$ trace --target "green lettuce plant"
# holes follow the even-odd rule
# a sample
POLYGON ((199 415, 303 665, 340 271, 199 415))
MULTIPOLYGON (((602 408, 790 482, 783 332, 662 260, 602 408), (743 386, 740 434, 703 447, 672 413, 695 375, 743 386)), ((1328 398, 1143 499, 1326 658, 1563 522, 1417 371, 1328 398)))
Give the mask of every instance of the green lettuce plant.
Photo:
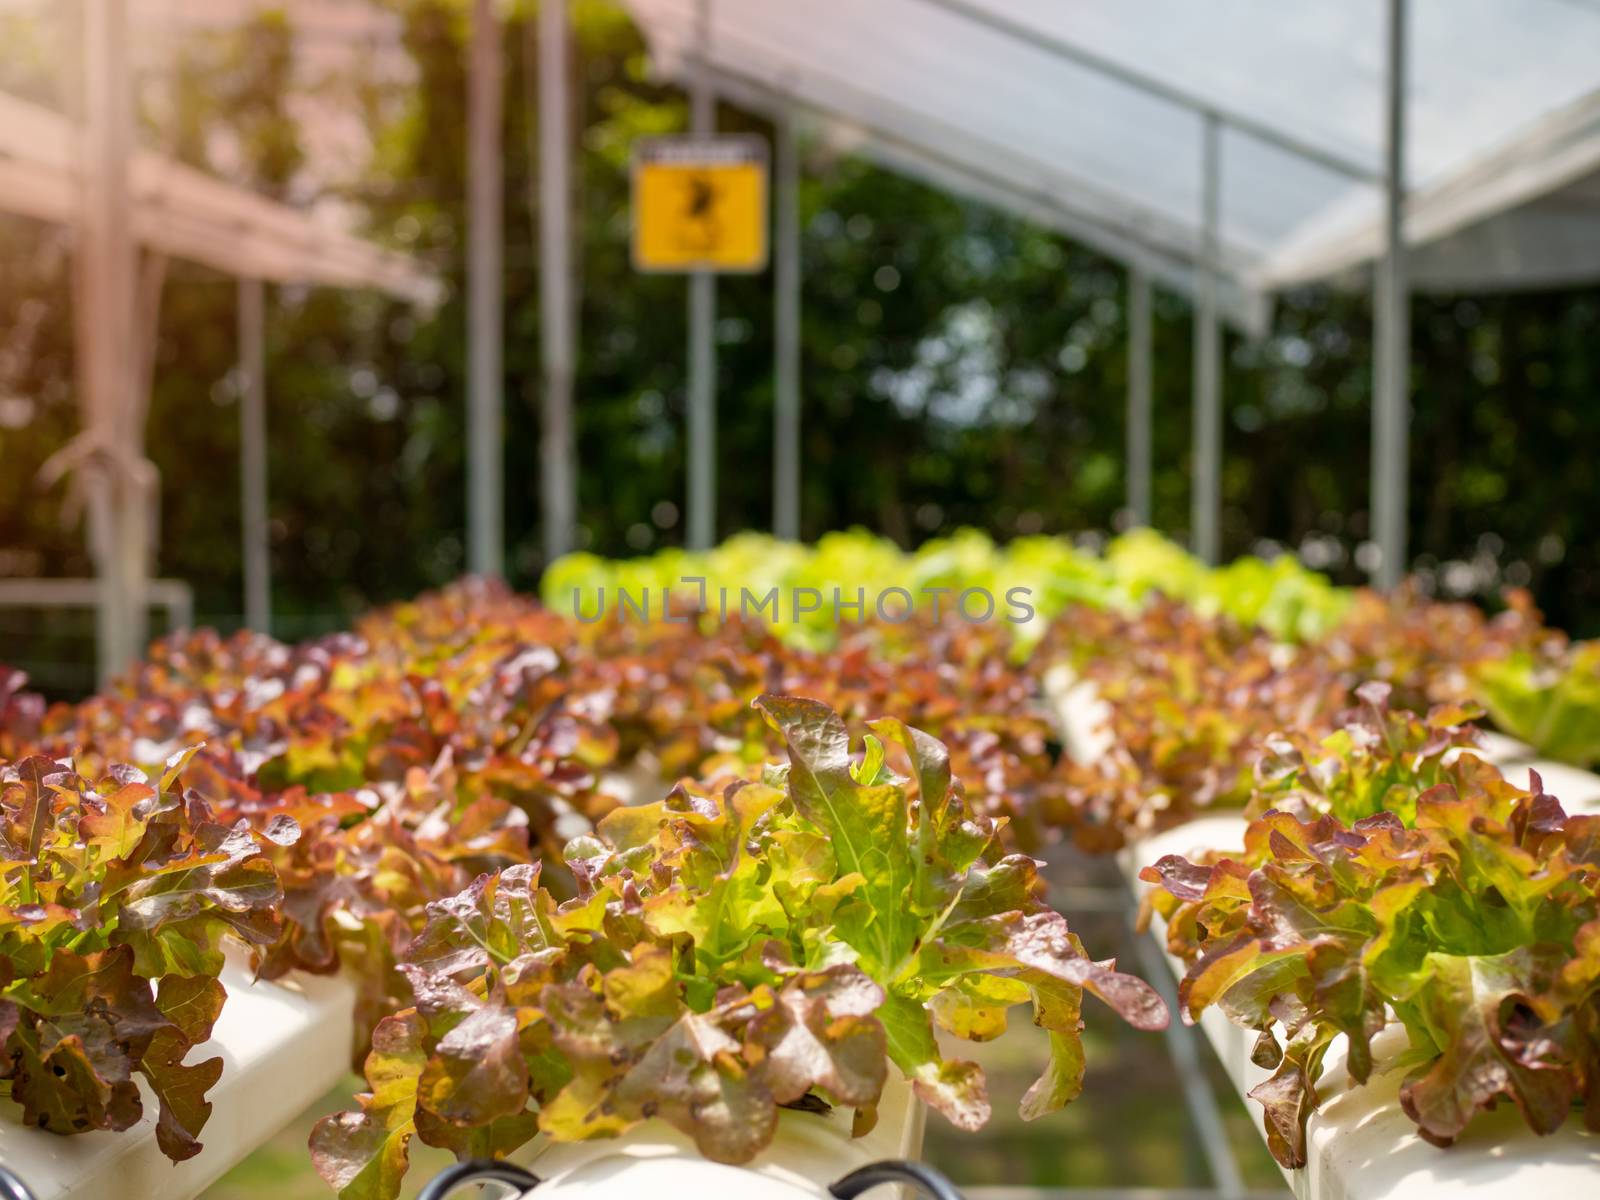
POLYGON ((1153 593, 1186 603, 1203 617, 1221 616, 1248 628, 1259 628, 1277 640, 1295 643, 1316 641, 1337 625, 1351 605, 1350 590, 1333 586, 1326 577, 1301 565, 1293 556, 1286 553, 1270 559, 1245 555, 1224 566, 1211 567, 1152 529, 1134 529, 1110 541, 1105 552, 1106 569, 1120 591, 1137 601, 1153 593))
POLYGON ((1077 605, 1133 611, 1155 594, 1192 605, 1205 616, 1221 616, 1284 641, 1305 642, 1321 637, 1344 617, 1352 595, 1285 554, 1270 560, 1247 556, 1225 567, 1212 568, 1151 529, 1136 529, 1111 540, 1102 553, 1078 547, 1070 538, 1035 535, 998 545, 981 530, 963 529, 906 553, 889 539, 854 529, 826 534, 813 545, 785 542, 761 534, 739 534, 707 552, 687 552, 675 548, 637 559, 607 560, 588 553, 571 554, 550 565, 541 582, 542 596, 553 610, 572 615, 576 590, 579 612, 594 614, 602 588, 614 598, 619 588, 636 595, 672 589, 680 612, 699 598, 698 586, 683 583, 686 578, 704 580, 708 607, 715 609, 724 590, 736 607, 743 588, 759 597, 769 589, 813 589, 825 602, 808 614, 780 613, 773 626, 789 643, 818 649, 831 644, 837 631, 829 602, 836 588, 849 600, 864 588, 870 608, 877 594, 891 588, 909 589, 920 606, 932 604, 923 588, 946 588, 945 612, 964 589, 979 588, 1000 600, 1014 588, 1024 588, 1038 619, 1014 627, 1019 646, 1026 651, 1042 634, 1049 619, 1077 605))
POLYGON ((1600 642, 1584 642, 1557 657, 1526 650, 1475 665, 1472 681, 1497 726, 1550 758, 1587 767, 1600 760, 1600 642))

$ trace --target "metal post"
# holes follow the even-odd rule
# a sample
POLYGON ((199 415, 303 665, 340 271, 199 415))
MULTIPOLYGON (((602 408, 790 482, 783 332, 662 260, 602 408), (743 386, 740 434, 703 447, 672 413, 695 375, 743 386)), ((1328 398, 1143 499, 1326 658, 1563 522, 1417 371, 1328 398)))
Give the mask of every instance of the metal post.
POLYGON ((90 548, 101 590, 97 613, 97 669, 102 683, 133 661, 143 643, 145 577, 148 552, 148 521, 133 462, 140 459, 143 441, 135 409, 137 363, 133 336, 137 258, 129 217, 128 164, 132 143, 132 91, 127 59, 128 26, 125 0, 96 0, 83 6, 85 157, 82 228, 78 260, 78 323, 86 424, 93 452, 86 469, 90 548))
POLYGON ((1191 505, 1192 549, 1207 564, 1218 561, 1220 545, 1222 409, 1221 402, 1221 334, 1218 318, 1219 229, 1220 211, 1220 121, 1209 114, 1204 118, 1201 249, 1196 268, 1198 275, 1196 293, 1193 370, 1194 416, 1191 505))
POLYGON ((776 118, 776 211, 775 306, 774 534, 784 540, 800 539, 801 404, 800 361, 801 289, 798 147, 792 114, 786 110, 776 118))
POLYGON ((540 272, 544 383, 542 444, 541 448, 545 561, 551 562, 573 549, 576 511, 576 469, 572 411, 576 352, 575 319, 572 292, 571 208, 567 0, 541 0, 539 20, 540 272))
MULTIPOLYGON (((1189 1120, 1189 1129, 1205 1163, 1220 1200, 1232 1200, 1245 1194, 1244 1179, 1233 1154, 1225 1123, 1214 1094, 1207 1081, 1199 1030, 1174 1018, 1163 1032, 1189 1120)), ((1157 937, 1152 931, 1139 932, 1132 910, 1124 908, 1127 935, 1132 938, 1143 975, 1160 994, 1172 1013, 1180 1011, 1169 967, 1157 937)))
POLYGON ((238 282, 238 334, 241 378, 240 419, 241 524, 245 626, 260 633, 270 633, 271 615, 268 507, 267 428, 265 378, 265 321, 264 284, 258 279, 243 278, 238 282))
POLYGON ((1404 226, 1405 68, 1406 0, 1389 0, 1387 19, 1387 61, 1385 209, 1385 251, 1375 274, 1374 311, 1374 402, 1372 420, 1372 534, 1379 552, 1374 581, 1379 588, 1392 588, 1401 581, 1407 562, 1408 469, 1409 459, 1409 297, 1404 226))
POLYGON ((1126 505, 1133 525, 1148 526, 1151 522, 1151 286, 1149 275, 1141 266, 1130 268, 1128 279, 1128 340, 1126 505))
POLYGON ((468 339, 469 345, 467 446, 469 567, 474 573, 494 577, 503 574, 503 245, 503 214, 501 140, 503 117, 503 73, 500 24, 493 0, 473 0, 468 89, 468 339))
MULTIPOLYGON (((715 278, 710 272, 693 272, 689 282, 688 325, 688 448, 687 543, 690 549, 709 549, 715 541, 716 463, 716 351, 714 341, 716 310, 715 278)), ((692 133, 707 136, 715 131, 715 99, 708 57, 710 33, 709 0, 697 0, 696 60, 690 91, 692 133)))

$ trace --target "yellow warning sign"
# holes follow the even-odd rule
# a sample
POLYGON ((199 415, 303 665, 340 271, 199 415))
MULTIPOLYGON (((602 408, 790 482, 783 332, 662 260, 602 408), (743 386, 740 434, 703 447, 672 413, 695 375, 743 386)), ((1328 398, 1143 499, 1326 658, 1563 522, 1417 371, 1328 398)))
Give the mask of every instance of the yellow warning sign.
POLYGON ((765 140, 753 135, 656 137, 642 140, 635 147, 632 171, 632 254, 636 270, 658 273, 714 272, 749 273, 765 269, 768 252, 768 160, 765 140))

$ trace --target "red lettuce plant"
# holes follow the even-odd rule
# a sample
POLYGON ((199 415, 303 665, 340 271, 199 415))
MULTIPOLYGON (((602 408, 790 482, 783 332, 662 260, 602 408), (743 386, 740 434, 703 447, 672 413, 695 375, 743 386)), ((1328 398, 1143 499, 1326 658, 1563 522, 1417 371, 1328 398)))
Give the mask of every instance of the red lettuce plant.
POLYGON ((859 1128, 869 1125, 891 1063, 927 1102, 964 1129, 983 1125, 990 1111, 978 1066, 943 1057, 934 1029, 979 1041, 1003 1032, 1008 1007, 1027 1001, 1051 1038, 1051 1063, 1022 1102, 1026 1118, 1056 1110, 1076 1096, 1082 1084, 1081 1005, 1086 990, 1141 1029, 1165 1025, 1165 1007, 1145 983, 1089 958, 1063 918, 1039 901, 1034 861, 1018 855, 988 861, 998 823, 969 807, 941 743, 894 720, 878 721, 859 756, 852 755, 844 721, 820 702, 768 695, 757 706, 787 746, 789 765, 712 790, 682 784, 659 804, 616 810, 566 850, 579 892, 559 904, 526 867, 482 877, 460 896, 429 905, 429 922, 401 963, 417 1003, 378 1025, 359 1110, 325 1119, 312 1135, 313 1155, 324 1178, 351 1199, 396 1196, 412 1136, 464 1156, 506 1154, 539 1130, 564 1141, 612 1135, 657 1116, 688 1132, 708 1158, 746 1161, 770 1141, 780 1106, 819 1101, 853 1107, 859 1128), (908 763, 907 777, 890 769, 890 752, 908 763))
POLYGON ((528 820, 522 810, 491 794, 461 806, 456 773, 447 754, 430 770, 413 767, 401 784, 380 784, 352 793, 309 795, 302 787, 264 796, 238 784, 225 811, 260 829, 286 816, 298 823, 303 835, 291 845, 270 848, 284 891, 282 936, 257 952, 258 972, 265 978, 278 979, 296 969, 327 975, 343 969, 357 984, 356 1052, 365 1055, 368 1035, 380 1019, 410 1003, 410 989, 398 971, 399 955, 426 924, 428 902, 457 893, 481 873, 530 860, 528 820))
POLYGON ((155 781, 136 768, 116 767, 94 783, 51 759, 36 757, 0 767, 0 1074, 27 1123, 58 1133, 126 1129, 140 1119, 144 1108, 134 1076, 142 1074, 159 1103, 157 1135, 161 1150, 176 1161, 195 1155, 211 1107, 205 1094, 221 1073, 221 1058, 185 1065, 188 1052, 206 1040, 223 1003, 221 939, 228 934, 256 947, 270 945, 280 934, 282 889, 265 849, 290 844, 299 836, 294 821, 281 816, 256 833, 245 823, 224 824, 204 799, 178 782, 187 755, 179 755, 155 781))
POLYGON ((29 745, 38 737, 46 706, 42 697, 27 691, 28 677, 25 672, 0 664, 0 758, 20 758, 16 747, 29 745))
POLYGON ((1254 767, 1255 787, 1248 810, 1252 816, 1277 808, 1307 820, 1327 813, 1348 824, 1383 812, 1393 813, 1409 826, 1414 821, 1416 797, 1446 779, 1446 768, 1463 751, 1478 752, 1480 737, 1474 723, 1484 713, 1471 704, 1436 705, 1423 716, 1390 706, 1391 685, 1374 681, 1357 688, 1357 705, 1340 716, 1339 726, 1319 739, 1298 728, 1268 736, 1254 767))
POLYGON ((1119 848, 1129 834, 1142 835, 1192 817, 1201 808, 1243 806, 1251 795, 1253 762, 1268 734, 1284 728, 1318 731, 1348 702, 1344 685, 1314 652, 1274 642, 1259 630, 1245 630, 1223 618, 1203 617, 1177 603, 1159 599, 1132 615, 1086 609, 1071 610, 1058 619, 1044 645, 1045 662, 1068 662, 1109 707, 1110 748, 1097 762, 1064 762, 1057 790, 1048 801, 1051 822, 1068 826, 1084 848, 1101 851, 1119 848))
POLYGON ((647 752, 665 780, 726 774, 749 776, 782 747, 750 703, 763 693, 801 694, 823 700, 848 721, 865 721, 877 713, 893 712, 944 741, 960 774, 968 782, 970 800, 994 816, 1007 816, 1006 837, 1023 848, 1035 848, 1048 834, 1035 819, 1036 798, 1049 784, 1054 769, 1048 716, 1031 672, 1013 662, 1014 645, 1007 627, 919 617, 900 623, 872 623, 845 628, 830 649, 801 648, 781 640, 757 622, 640 625, 611 619, 580 628, 586 647, 578 669, 583 690, 605 696, 624 758, 647 752))
POLYGON ((1432 705, 1459 703, 1479 698, 1478 669, 1515 655, 1546 661, 1559 654, 1567 639, 1545 625, 1528 592, 1514 588, 1505 594, 1506 609, 1491 618, 1475 604, 1438 602, 1430 599, 1410 584, 1387 594, 1358 589, 1343 620, 1322 640, 1321 651, 1352 685, 1372 681, 1390 684, 1399 707, 1421 711, 1432 705))
POLYGON ((1508 1099, 1539 1134, 1559 1128, 1574 1103, 1583 1102, 1586 1125, 1600 1131, 1600 817, 1568 816, 1532 772, 1529 791, 1517 788, 1475 755, 1432 753, 1454 738, 1449 717, 1385 717, 1386 727, 1404 726, 1427 753, 1325 758, 1301 773, 1318 781, 1296 795, 1302 815, 1270 809, 1248 826, 1243 853, 1196 863, 1170 855, 1142 872, 1167 923, 1168 948, 1190 964, 1178 995, 1186 1022, 1214 1004, 1236 1023, 1260 1031, 1253 1058, 1275 1073, 1250 1093, 1262 1104, 1269 1147, 1284 1166, 1304 1166, 1306 1121, 1315 1109, 1323 1059, 1334 1037, 1345 1035, 1349 1076, 1363 1084, 1375 1069, 1403 1071, 1400 1102, 1426 1140, 1445 1146, 1462 1133, 1477 1112, 1508 1099), (1371 1039, 1392 1020, 1404 1028, 1409 1048, 1392 1062, 1375 1065, 1371 1039), (1314 816, 1318 807, 1345 811, 1314 816))
POLYGON ((562 819, 568 813, 592 820, 612 803, 598 792, 598 773, 613 761, 617 747, 603 696, 574 679, 574 624, 496 586, 468 581, 418 600, 370 614, 356 630, 291 648, 250 632, 225 640, 206 630, 155 644, 150 657, 103 693, 75 706, 57 705, 13 752, 71 756, 90 774, 118 761, 157 770, 166 756, 204 741, 218 771, 269 794, 302 785, 312 793, 342 792, 377 784, 400 784, 413 768, 429 769, 448 752, 463 807, 487 792, 525 810, 535 843, 554 856, 571 832, 562 819))

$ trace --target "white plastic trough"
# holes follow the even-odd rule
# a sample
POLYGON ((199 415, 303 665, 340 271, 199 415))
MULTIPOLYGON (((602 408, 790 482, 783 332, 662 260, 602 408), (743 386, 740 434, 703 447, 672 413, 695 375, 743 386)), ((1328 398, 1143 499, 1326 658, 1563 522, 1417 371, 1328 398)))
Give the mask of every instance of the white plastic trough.
MULTIPOLYGON (((1318 1091, 1322 1103, 1307 1124, 1307 1167, 1282 1173, 1298 1200, 1584 1200, 1600 1193, 1600 1137, 1587 1133, 1575 1113, 1554 1136, 1541 1137, 1531 1132, 1511 1105, 1477 1116, 1457 1144, 1444 1150, 1425 1142, 1398 1104, 1399 1073, 1381 1074, 1382 1063, 1404 1049, 1404 1033, 1396 1023, 1374 1039, 1376 1068, 1366 1085, 1351 1085, 1345 1070, 1346 1038, 1338 1037, 1328 1050, 1318 1091)), ((1129 846, 1118 858, 1127 883, 1137 897, 1153 886, 1138 880, 1138 870, 1167 854, 1191 856, 1207 849, 1241 849, 1247 821, 1235 813, 1203 817, 1129 846)), ((1500 735, 1486 735, 1484 755, 1517 784, 1527 786, 1526 769, 1538 770, 1548 792, 1560 799, 1568 812, 1600 812, 1600 776, 1562 764, 1539 760, 1527 746, 1500 735)), ((1104 702, 1067 672, 1046 685, 1066 745, 1090 747, 1086 760, 1106 745, 1105 731, 1096 729, 1105 714, 1104 702)), ((1249 1061, 1253 1034, 1230 1023, 1218 1009, 1205 1010, 1199 1023, 1241 1098, 1271 1074, 1249 1061)), ((1167 955, 1174 977, 1181 979, 1186 969, 1182 961, 1167 955)), ((1245 1102, 1260 1129, 1260 1106, 1246 1098, 1245 1102)), ((1165 943, 1159 917, 1153 933, 1165 943)))
POLYGON ((131 1130, 60 1136, 20 1124, 20 1109, 7 1098, 0 1121, 0 1159, 39 1200, 178 1200, 197 1195, 329 1091, 350 1069, 355 991, 345 979, 300 974, 280 982, 254 981, 241 953, 230 956, 221 976, 228 997, 209 1041, 186 1057, 192 1064, 220 1054, 225 1068, 209 1094, 214 1110, 201 1135, 202 1152, 176 1165, 160 1153, 155 1134, 157 1104, 141 1081, 146 1116, 131 1130))
POLYGON ((926 1108, 893 1069, 879 1106, 879 1122, 862 1138, 851 1138, 852 1109, 837 1109, 825 1114, 783 1110, 773 1143, 748 1165, 732 1166, 708 1161, 699 1154, 690 1138, 660 1120, 648 1121, 621 1137, 578 1143, 553 1143, 539 1138, 527 1153, 513 1156, 544 1180, 532 1195, 541 1200, 636 1200, 640 1197, 738 1197, 742 1200, 810 1200, 829 1196, 828 1185, 859 1167, 886 1159, 916 1160, 921 1154, 926 1108))

